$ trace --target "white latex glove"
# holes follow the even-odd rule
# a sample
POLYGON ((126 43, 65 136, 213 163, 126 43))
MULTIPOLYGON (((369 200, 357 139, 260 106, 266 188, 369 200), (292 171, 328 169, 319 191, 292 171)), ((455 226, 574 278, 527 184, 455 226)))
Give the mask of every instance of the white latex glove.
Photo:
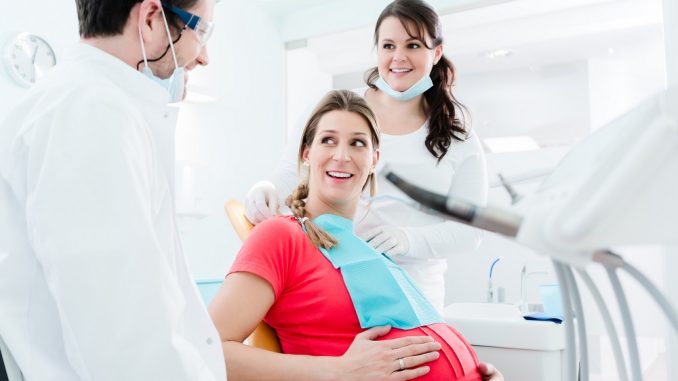
POLYGON ((379 226, 368 231, 360 236, 366 241, 377 251, 385 254, 389 256, 404 255, 409 251, 409 241, 406 233, 403 228, 392 226, 379 226))
POLYGON ((252 224, 256 224, 273 217, 279 213, 278 196, 276 188, 270 181, 259 181, 247 192, 245 203, 245 216, 252 224))

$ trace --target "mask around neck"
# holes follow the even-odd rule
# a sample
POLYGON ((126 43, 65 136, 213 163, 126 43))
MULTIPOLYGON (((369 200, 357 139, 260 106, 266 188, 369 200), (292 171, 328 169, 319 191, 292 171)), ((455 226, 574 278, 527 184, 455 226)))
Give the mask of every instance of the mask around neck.
POLYGON ((175 103, 179 102, 183 99, 185 87, 184 85, 185 71, 183 67, 179 67, 176 56, 176 53, 165 15, 164 10, 161 8, 162 15, 165 28, 168 38, 172 55, 175 68, 173 72, 169 77, 164 79, 156 76, 148 65, 148 60, 140 28, 138 29, 144 63, 144 67, 141 73, 159 85, 167 91, 169 96, 168 103, 175 103))
POLYGON ((175 69, 171 76, 165 79, 157 77, 148 66, 145 66, 142 71, 143 75, 144 75, 162 87, 167 91, 169 96, 168 103, 174 103, 179 102, 183 99, 184 89, 184 79, 185 73, 184 68, 180 67, 175 68, 175 69))
POLYGON ((426 75, 420 79, 420 80, 407 90, 403 91, 397 91, 392 88, 389 84, 380 77, 375 81, 374 85, 379 89, 394 99, 400 101, 408 101, 415 98, 423 93, 432 87, 433 87, 433 83, 429 75, 426 75))

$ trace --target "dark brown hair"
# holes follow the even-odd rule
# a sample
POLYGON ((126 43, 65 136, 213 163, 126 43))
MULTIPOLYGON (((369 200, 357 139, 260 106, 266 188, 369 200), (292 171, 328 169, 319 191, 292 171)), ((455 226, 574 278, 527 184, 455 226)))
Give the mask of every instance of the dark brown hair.
MULTIPOLYGON (((118 35, 122 33, 131 11, 134 6, 143 1, 137 0, 76 0, 76 5, 79 23, 79 33, 82 38, 103 37, 118 35)), ((184 9, 190 9, 200 0, 165 0, 161 2, 184 9)), ((171 12, 165 10, 165 14, 169 25, 177 30, 182 28, 181 22, 178 17, 171 12)))
MULTIPOLYGON (((345 111, 357 114, 363 118, 370 128, 372 145, 377 150, 380 142, 380 133, 376 122, 376 118, 364 99, 352 91, 344 90, 334 90, 325 95, 313 111, 306 124, 301 139, 298 156, 298 167, 302 163, 304 150, 310 146, 315 138, 319 122, 324 115, 332 111, 345 111)), ((305 207, 309 191, 308 178, 305 178, 287 199, 286 203, 294 215, 305 228, 307 234, 315 246, 329 249, 337 244, 336 239, 310 220, 305 207)), ((371 197, 376 193, 376 182, 374 173, 370 173, 364 186, 363 191, 369 184, 371 197)))
MULTIPOLYGON (((462 141, 468 137, 469 131, 466 126, 466 121, 468 114, 466 107, 457 100, 452 93, 455 75, 453 63, 443 55, 438 62, 434 65, 430 74, 434 86, 428 90, 424 94, 428 116, 428 133, 425 144, 429 152, 440 161, 447 153, 453 140, 462 141)), ((376 47, 379 39, 378 32, 383 21, 389 17, 395 17, 400 21, 410 37, 418 39, 429 49, 434 49, 443 43, 442 29, 437 12, 422 0, 395 0, 383 10, 376 23, 374 34, 374 42, 376 47), (431 37, 431 47, 425 38, 427 34, 431 37)), ((366 72, 365 81, 370 88, 376 89, 374 83, 379 77, 378 67, 374 67, 366 72)))

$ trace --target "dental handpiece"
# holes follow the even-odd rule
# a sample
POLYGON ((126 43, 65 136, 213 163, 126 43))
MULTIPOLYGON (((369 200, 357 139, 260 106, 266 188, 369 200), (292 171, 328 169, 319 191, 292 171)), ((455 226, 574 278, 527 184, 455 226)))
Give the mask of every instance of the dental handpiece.
POLYGON ((405 180, 391 171, 386 171, 385 178, 414 200, 427 207, 444 214, 459 222, 510 237, 516 237, 522 221, 522 216, 505 210, 493 207, 482 207, 467 201, 451 196, 445 196, 427 190, 417 186, 405 180))

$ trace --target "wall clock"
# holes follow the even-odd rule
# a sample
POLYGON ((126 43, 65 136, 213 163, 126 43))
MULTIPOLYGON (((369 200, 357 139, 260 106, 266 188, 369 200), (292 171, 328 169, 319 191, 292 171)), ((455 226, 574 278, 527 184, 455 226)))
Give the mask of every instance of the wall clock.
POLYGON ((45 72, 56 64, 56 57, 53 48, 42 38, 29 33, 21 33, 11 38, 5 47, 4 58, 4 64, 11 78, 18 84, 25 87, 29 87, 35 83, 45 72))

